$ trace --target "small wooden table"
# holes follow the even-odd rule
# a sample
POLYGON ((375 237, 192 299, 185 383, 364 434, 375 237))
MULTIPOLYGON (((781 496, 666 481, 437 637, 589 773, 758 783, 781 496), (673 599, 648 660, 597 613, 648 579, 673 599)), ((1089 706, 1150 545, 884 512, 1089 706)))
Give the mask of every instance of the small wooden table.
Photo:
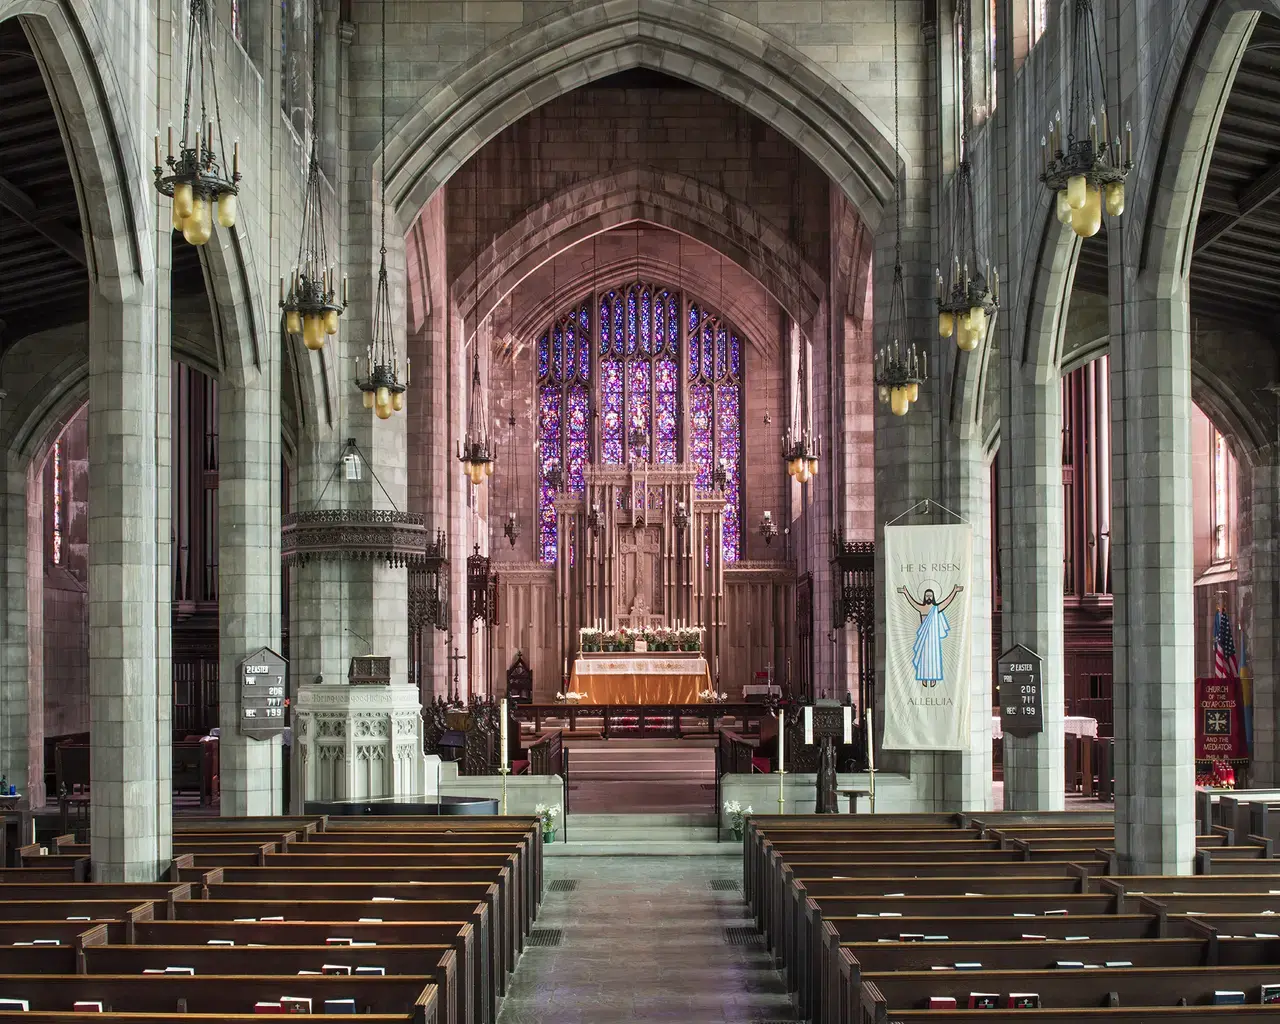
POLYGON ((849 800, 849 814, 857 814, 857 801, 860 796, 865 796, 870 797, 871 793, 870 789, 854 788, 838 788, 837 793, 842 796, 847 796, 849 800))

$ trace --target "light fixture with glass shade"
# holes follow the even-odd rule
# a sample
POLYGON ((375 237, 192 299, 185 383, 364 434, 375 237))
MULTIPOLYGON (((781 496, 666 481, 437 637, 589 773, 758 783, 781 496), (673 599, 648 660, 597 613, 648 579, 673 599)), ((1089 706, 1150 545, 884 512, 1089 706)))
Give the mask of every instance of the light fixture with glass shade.
POLYGON ((239 142, 233 143, 231 163, 227 162, 214 68, 215 56, 210 36, 213 16, 208 0, 191 0, 184 42, 186 66, 183 88, 183 114, 180 137, 175 145, 174 127, 169 125, 167 155, 162 163, 160 135, 156 134, 154 175, 157 191, 172 199, 172 225, 190 245, 203 246, 211 237, 215 213, 219 226, 231 229, 236 224, 240 165, 239 142), (212 100, 213 118, 207 108, 212 100))
POLYGON ((788 475, 801 484, 809 482, 818 472, 821 449, 821 438, 816 436, 802 421, 802 405, 801 400, 804 378, 803 365, 797 367, 797 375, 791 423, 791 427, 781 435, 781 456, 786 464, 788 475))
POLYGON ((1073 9, 1069 90, 1070 97, 1065 123, 1059 111, 1050 124, 1046 135, 1041 137, 1042 159, 1040 179, 1055 197, 1057 219, 1083 238, 1093 237, 1101 229, 1103 213, 1118 218, 1125 209, 1125 180, 1133 165, 1132 126, 1126 121, 1122 134, 1112 132, 1105 92, 1105 79, 1092 0, 1072 0, 1073 9))
POLYGON ((356 384, 361 392, 364 408, 373 410, 379 419, 385 420, 405 409, 405 394, 410 382, 410 366, 407 358, 403 368, 404 375, 402 380, 391 308, 386 253, 386 197, 385 193, 386 151, 386 0, 382 2, 381 48, 382 66, 381 123, 382 134, 381 237, 380 260, 372 312, 372 339, 367 350, 365 362, 365 376, 357 378, 356 384))
POLYGON ((317 351, 323 348, 326 336, 337 335, 340 314, 345 310, 348 299, 347 281, 343 279, 339 300, 336 269, 329 259, 323 213, 323 177, 318 156, 317 101, 318 61, 321 20, 317 9, 312 42, 312 133, 309 163, 302 216, 302 226, 296 265, 288 279, 280 280, 280 307, 283 313, 286 334, 301 336, 307 350, 317 351))
POLYGON ((458 458, 463 466, 464 473, 475 487, 482 485, 494 471, 497 444, 490 440, 482 428, 484 418, 482 410, 483 397, 479 364, 479 333, 477 330, 467 429, 458 451, 458 458))
POLYGON ((940 264, 947 270, 935 269, 939 336, 944 339, 954 338, 960 351, 973 352, 985 341, 999 305, 999 275, 979 254, 976 226, 976 206, 972 168, 969 159, 969 137, 972 118, 973 77, 972 70, 972 49, 967 40, 971 14, 970 0, 961 0, 956 15, 966 33, 962 52, 960 161, 956 171, 949 222, 947 226, 948 244, 940 264))

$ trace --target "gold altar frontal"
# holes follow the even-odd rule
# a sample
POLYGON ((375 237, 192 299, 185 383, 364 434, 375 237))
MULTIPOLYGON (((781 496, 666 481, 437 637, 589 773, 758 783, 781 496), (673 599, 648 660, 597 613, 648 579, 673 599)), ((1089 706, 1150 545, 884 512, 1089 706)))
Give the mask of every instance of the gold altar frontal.
POLYGON ((582 652, 574 661, 569 688, 587 695, 582 703, 600 705, 679 704, 697 704, 699 692, 711 688, 711 678, 706 660, 698 652, 582 652))

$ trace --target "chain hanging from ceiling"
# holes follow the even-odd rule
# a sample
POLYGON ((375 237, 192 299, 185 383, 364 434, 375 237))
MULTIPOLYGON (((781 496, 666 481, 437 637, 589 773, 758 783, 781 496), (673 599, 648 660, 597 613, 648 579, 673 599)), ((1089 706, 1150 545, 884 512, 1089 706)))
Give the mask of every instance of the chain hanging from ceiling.
POLYGON ((323 348, 326 336, 337 335, 340 315, 345 311, 348 299, 347 280, 343 277, 340 301, 338 296, 336 268, 329 258, 323 199, 323 180, 318 153, 319 123, 318 95, 319 55, 322 32, 322 20, 317 6, 312 35, 311 87, 312 124, 310 152, 297 260, 287 285, 283 277, 280 283, 280 307, 284 314, 285 332, 293 336, 300 335, 307 350, 317 351, 323 348))
POLYGON ((380 261, 372 317, 372 338, 367 351, 365 378, 357 378, 356 385, 362 393, 364 408, 374 410, 378 418, 384 420, 405 408, 405 394, 410 382, 409 360, 405 361, 402 380, 391 308, 386 254, 386 177, 387 173, 386 140, 387 115, 386 110, 387 87, 386 26, 387 0, 382 0, 381 7, 381 184, 380 261))
MULTIPOLYGON (((884 342, 876 354, 874 362, 874 381, 881 402, 889 404, 894 416, 904 416, 919 396, 919 385, 927 379, 927 359, 909 339, 909 323, 906 312, 904 274, 902 264, 902 176, 899 172, 895 178, 895 259, 884 342)), ((893 0, 894 62, 894 144, 897 151, 900 135, 900 117, 898 33, 898 0, 893 0)))
POLYGON ((1125 209, 1125 179, 1134 166, 1131 123, 1125 122, 1123 135, 1110 133, 1111 122, 1105 92, 1105 78, 1092 0, 1073 0, 1069 105, 1065 124, 1059 111, 1049 125, 1047 135, 1041 137, 1042 163, 1041 181, 1056 197, 1056 215, 1081 238, 1093 237, 1101 229, 1103 209, 1111 217, 1119 217, 1125 209))
POLYGON ((960 0, 955 14, 960 23, 960 43, 962 72, 959 102, 961 127, 960 158, 956 173, 949 230, 949 253, 944 254, 942 265, 946 270, 935 269, 939 334, 944 339, 954 337, 960 351, 973 352, 985 341, 999 305, 999 275, 979 254, 977 234, 973 171, 970 161, 969 140, 973 112, 972 21, 970 0, 960 0))
POLYGON ((155 136, 154 178, 158 193, 172 198, 172 225, 190 245, 203 246, 212 235, 214 206, 220 227, 231 229, 236 223, 240 175, 239 142, 234 142, 229 177, 214 65, 215 58, 211 41, 212 10, 207 0, 192 0, 184 40, 186 63, 183 91, 183 116, 177 148, 172 124, 168 130, 168 154, 162 164, 160 135, 155 136), (209 118, 208 104, 212 99, 213 119, 209 118), (198 114, 192 115, 198 93, 198 114))

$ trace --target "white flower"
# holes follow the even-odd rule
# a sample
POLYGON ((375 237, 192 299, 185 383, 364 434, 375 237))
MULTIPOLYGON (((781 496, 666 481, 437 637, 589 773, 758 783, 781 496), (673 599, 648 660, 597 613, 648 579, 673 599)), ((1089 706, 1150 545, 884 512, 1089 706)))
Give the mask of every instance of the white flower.
POLYGON ((743 814, 749 815, 754 812, 751 806, 747 806, 743 812, 743 814))
POLYGON ((726 801, 724 807, 725 812, 729 814, 736 814, 741 812, 741 806, 739 802, 735 800, 736 801, 726 801))

